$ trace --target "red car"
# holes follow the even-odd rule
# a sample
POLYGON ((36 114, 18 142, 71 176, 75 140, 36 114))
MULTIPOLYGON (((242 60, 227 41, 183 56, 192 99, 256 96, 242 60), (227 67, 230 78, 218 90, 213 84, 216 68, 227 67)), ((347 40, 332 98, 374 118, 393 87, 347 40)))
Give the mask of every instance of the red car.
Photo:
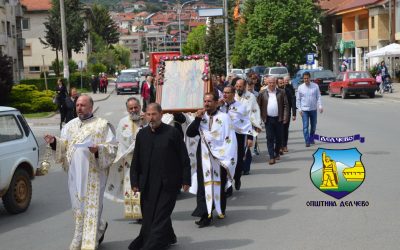
POLYGON ((118 77, 115 83, 115 86, 117 94, 118 95, 122 93, 131 93, 138 94, 139 92, 139 76, 137 72, 130 72, 128 73, 121 73, 118 77))
POLYGON ((335 81, 330 83, 328 91, 330 96, 332 97, 336 95, 340 95, 344 99, 348 97, 348 95, 354 94, 357 98, 362 94, 368 95, 371 99, 375 97, 376 86, 375 79, 366 71, 349 71, 347 72, 340 72, 337 77, 335 81))

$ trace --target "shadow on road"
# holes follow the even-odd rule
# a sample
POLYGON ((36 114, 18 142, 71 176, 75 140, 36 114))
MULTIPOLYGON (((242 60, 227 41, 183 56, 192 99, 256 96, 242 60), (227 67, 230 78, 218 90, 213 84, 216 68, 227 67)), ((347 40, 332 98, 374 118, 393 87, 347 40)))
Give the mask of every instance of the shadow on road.
POLYGON ((229 239, 213 240, 197 242, 193 242, 192 238, 188 237, 178 237, 178 244, 174 245, 170 247, 171 250, 186 249, 188 249, 189 245, 191 250, 214 250, 229 249, 233 249, 246 246, 254 242, 253 240, 247 239, 229 239), (181 243, 182 245, 179 244, 181 243))
MULTIPOLYGON (((55 216, 68 210, 71 208, 70 199, 68 192, 67 179, 67 174, 63 172, 50 172, 47 176, 37 177, 33 180, 32 187, 33 187, 32 200, 30 206, 26 212, 15 215, 11 215, 7 213, 3 206, 0 206, 0 234, 9 231, 35 223, 40 222, 48 218, 55 216)), ((71 219, 72 217, 72 211, 71 213, 71 219)))

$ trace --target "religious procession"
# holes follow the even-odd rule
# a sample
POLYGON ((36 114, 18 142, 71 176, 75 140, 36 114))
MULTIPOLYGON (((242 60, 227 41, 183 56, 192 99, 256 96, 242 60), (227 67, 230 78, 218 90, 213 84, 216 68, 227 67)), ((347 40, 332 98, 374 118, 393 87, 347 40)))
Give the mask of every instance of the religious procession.
POLYGON ((229 77, 227 80, 210 76, 207 55, 186 58, 164 57, 159 63, 156 77, 149 75, 143 83, 141 97, 129 96, 125 103, 128 115, 120 120, 116 127, 108 121, 93 114, 94 102, 89 95, 80 95, 76 101, 76 117, 63 126, 60 137, 46 134, 44 138, 53 151, 56 160, 68 174, 68 186, 75 225, 74 234, 69 249, 98 249, 104 238, 108 225, 107 218, 102 217, 104 197, 121 204, 124 217, 141 224, 140 234, 126 247, 132 250, 153 250, 166 249, 178 242, 172 224, 171 216, 181 191, 196 194, 196 204, 191 215, 198 218, 194 223, 194 227, 203 228, 215 225, 229 215, 228 200, 242 189, 242 176, 250 175, 252 158, 260 153, 257 139, 263 129, 266 133, 268 160, 269 165, 279 164, 283 155, 290 152, 288 144, 290 121, 295 121, 297 112, 301 115, 303 123, 304 146, 311 147, 316 129, 317 112, 323 112, 320 93, 318 85, 310 81, 310 72, 303 73, 304 84, 300 85, 296 94, 288 78, 264 77, 258 85, 255 73, 246 79, 229 77))

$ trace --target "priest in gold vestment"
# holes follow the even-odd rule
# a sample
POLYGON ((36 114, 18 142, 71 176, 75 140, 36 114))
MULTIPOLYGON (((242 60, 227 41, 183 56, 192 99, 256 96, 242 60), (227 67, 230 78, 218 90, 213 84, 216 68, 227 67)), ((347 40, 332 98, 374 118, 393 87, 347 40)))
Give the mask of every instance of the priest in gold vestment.
POLYGON ((75 221, 75 231, 73 239, 70 245, 70 250, 95 250, 104 238, 104 234, 108 224, 102 220, 101 216, 103 205, 103 199, 108 173, 108 169, 114 160, 117 148, 113 126, 104 119, 93 116, 93 101, 90 96, 85 95, 81 95, 77 101, 76 106, 78 117, 72 120, 64 126, 61 132, 61 136, 57 137, 50 135, 45 135, 45 140, 56 152, 56 159, 68 173, 68 184, 73 213, 75 221))

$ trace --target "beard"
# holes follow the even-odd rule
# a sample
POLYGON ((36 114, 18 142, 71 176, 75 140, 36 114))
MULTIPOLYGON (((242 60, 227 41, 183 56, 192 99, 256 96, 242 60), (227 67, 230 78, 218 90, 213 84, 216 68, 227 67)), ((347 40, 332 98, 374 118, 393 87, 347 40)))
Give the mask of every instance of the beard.
POLYGON ((133 121, 137 121, 140 120, 141 116, 140 118, 140 112, 131 112, 129 115, 131 120, 133 121))

